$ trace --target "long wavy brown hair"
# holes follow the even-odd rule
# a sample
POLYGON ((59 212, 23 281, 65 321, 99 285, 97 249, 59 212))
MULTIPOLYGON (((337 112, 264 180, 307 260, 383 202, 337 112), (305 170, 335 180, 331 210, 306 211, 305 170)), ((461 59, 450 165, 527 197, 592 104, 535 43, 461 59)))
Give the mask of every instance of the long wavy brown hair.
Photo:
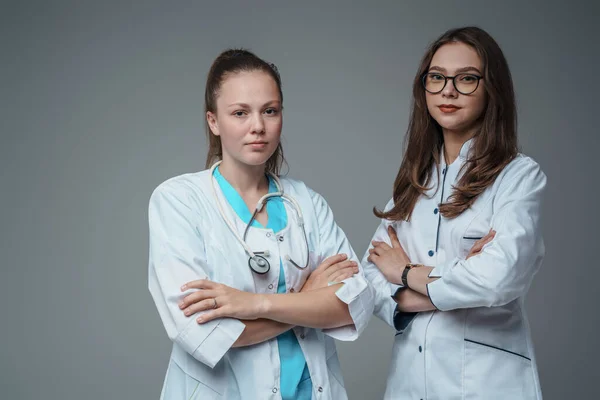
POLYGON ((428 112, 422 78, 427 73, 433 56, 440 47, 448 43, 461 42, 472 47, 478 53, 483 65, 483 86, 487 93, 487 104, 480 119, 480 126, 474 137, 474 142, 464 168, 463 173, 447 202, 440 204, 439 209, 442 215, 447 218, 454 218, 470 207, 480 194, 491 185, 502 170, 518 154, 516 126, 517 116, 513 84, 508 64, 497 42, 485 31, 477 27, 464 27, 447 31, 430 45, 421 62, 413 83, 413 97, 410 120, 405 140, 403 160, 394 183, 393 195, 394 207, 386 212, 373 209, 374 213, 377 217, 392 220, 410 220, 415 205, 419 197, 429 190, 433 172, 433 166, 440 163, 440 153, 443 143, 442 129, 428 112))
MULTIPOLYGON (((214 61, 208 73, 205 91, 205 116, 208 111, 216 113, 217 107, 217 100, 222 83, 228 75, 243 72, 261 71, 270 75, 274 80, 277 85, 280 97, 280 101, 283 103, 282 85, 280 75, 275 65, 267 62, 248 50, 242 49, 229 49, 222 52, 214 61)), ((222 148, 220 136, 213 134, 205 118, 205 127, 208 140, 208 152, 206 160, 206 168, 208 168, 215 162, 222 159, 222 148)), ((281 142, 272 156, 266 162, 266 171, 278 175, 282 165, 285 161, 282 146, 281 142)))

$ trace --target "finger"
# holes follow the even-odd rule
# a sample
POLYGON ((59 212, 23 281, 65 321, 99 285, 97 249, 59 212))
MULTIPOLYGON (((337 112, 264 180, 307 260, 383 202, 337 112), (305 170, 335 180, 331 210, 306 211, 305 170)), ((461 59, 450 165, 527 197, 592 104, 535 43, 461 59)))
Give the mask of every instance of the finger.
POLYGON ((379 247, 374 247, 371 249, 369 249, 369 253, 372 254, 374 254, 380 256, 383 252, 383 250, 379 247))
POLYGON ((199 316, 196 320, 200 324, 206 323, 215 319, 222 318, 220 317, 228 316, 227 312, 228 308, 226 307, 219 307, 219 308, 208 311, 199 316))
POLYGON ((484 236, 481 240, 488 241, 492 239, 495 235, 495 231, 491 230, 490 231, 490 232, 484 236))
POLYGON ((389 234, 392 245, 392 247, 396 248, 397 247, 402 247, 398 239, 395 229, 390 225, 388 228, 388 234, 389 234))
POLYGON ((346 260, 348 256, 345 254, 336 254, 338 255, 334 255, 327 258, 316 268, 314 272, 318 271, 321 272, 325 270, 331 266, 332 265, 339 262, 346 260))
POLYGON ((495 230, 491 230, 486 237, 490 237, 488 238, 493 239, 495 237, 496 233, 496 231, 495 230))
POLYGON ((358 264, 353 260, 345 260, 340 262, 339 262, 332 265, 327 268, 326 273, 331 273, 343 268, 355 266, 358 264))
POLYGON ((185 291, 191 289, 191 288, 202 289, 215 289, 218 284, 212 281, 205 279, 199 279, 201 280, 196 280, 189 282, 185 284, 181 287, 181 291, 185 291))
POLYGON ((476 251, 478 252, 470 252, 466 258, 467 259, 468 259, 474 256, 481 254, 481 251, 476 251))
POLYGON ((185 296, 179 303, 179 308, 184 309, 195 303, 202 301, 205 299, 215 297, 215 292, 211 290, 199 290, 185 296))
POLYGON ((488 235, 481 239, 480 244, 482 248, 485 244, 492 242, 491 241, 493 240, 494 236, 495 235, 488 235))
POLYGON ((480 252, 483 246, 483 243, 479 241, 476 241, 474 245, 472 247, 469 252, 469 254, 473 253, 477 253, 480 252))
POLYGON ((189 316, 198 312, 214 309, 215 307, 215 299, 213 298, 208 298, 199 302, 192 304, 184 310, 184 315, 189 316))
POLYGON ((376 265, 377 265, 378 262, 380 258, 381 257, 375 254, 372 254, 366 259, 370 262, 376 265))
POLYGON ((374 244, 374 248, 379 248, 385 251, 385 250, 389 250, 393 248, 385 242, 372 242, 377 244, 374 244))
POLYGON ((495 232, 491 233, 491 232, 487 234, 487 235, 480 239, 475 242, 470 251, 470 253, 473 252, 478 252, 482 250, 483 246, 493 240, 494 236, 495 236, 495 232))
POLYGON ((359 272, 359 271, 358 267, 354 268, 350 268, 352 269, 347 268, 337 272, 336 274, 332 275, 328 281, 329 282, 339 283, 340 282, 351 277, 355 274, 359 272))
POLYGON ((325 274, 328 278, 328 279, 335 274, 340 273, 338 272, 348 268, 357 268, 358 264, 352 260, 348 260, 337 264, 329 268, 328 268, 325 274))

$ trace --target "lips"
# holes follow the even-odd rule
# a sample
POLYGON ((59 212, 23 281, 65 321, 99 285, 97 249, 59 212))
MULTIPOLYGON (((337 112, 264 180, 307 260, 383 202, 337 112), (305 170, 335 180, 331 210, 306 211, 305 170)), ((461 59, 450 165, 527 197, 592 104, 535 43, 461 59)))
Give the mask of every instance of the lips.
POLYGON ((267 146, 267 142, 261 141, 256 141, 254 142, 248 143, 249 146, 254 149, 261 149, 267 146))
POLYGON ((462 108, 460 107, 449 104, 444 104, 437 107, 444 113, 452 113, 457 111, 462 108))

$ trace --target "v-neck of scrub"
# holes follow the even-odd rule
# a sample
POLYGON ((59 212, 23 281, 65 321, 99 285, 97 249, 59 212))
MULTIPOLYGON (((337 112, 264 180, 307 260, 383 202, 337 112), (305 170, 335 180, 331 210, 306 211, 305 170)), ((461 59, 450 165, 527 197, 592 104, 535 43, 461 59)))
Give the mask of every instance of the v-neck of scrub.
MULTIPOLYGON (((231 184, 222 175, 217 167, 214 171, 214 175, 224 196, 237 215, 244 223, 248 224, 253 214, 249 209, 241 196, 231 184)), ((270 229, 277 233, 286 227, 287 223, 287 214, 281 197, 273 197, 267 200, 266 207, 268 218, 266 227, 255 219, 252 222, 252 227, 270 229)), ((269 183, 268 193, 273 193, 278 191, 275 183, 272 177, 267 175, 269 183)))

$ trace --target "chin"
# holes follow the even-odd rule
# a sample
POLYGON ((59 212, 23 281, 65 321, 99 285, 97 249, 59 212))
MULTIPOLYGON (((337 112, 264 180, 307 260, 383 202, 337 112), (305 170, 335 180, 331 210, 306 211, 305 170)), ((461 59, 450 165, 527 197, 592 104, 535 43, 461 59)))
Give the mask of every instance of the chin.
POLYGON ((250 155, 249 155, 243 158, 243 162, 248 165, 253 166, 258 166, 266 164, 269 159, 272 155, 274 153, 261 153, 255 154, 257 153, 250 155))
POLYGON ((438 124, 445 130, 455 131, 464 129, 465 125, 464 121, 453 116, 449 116, 443 115, 436 118, 435 119, 438 124))

